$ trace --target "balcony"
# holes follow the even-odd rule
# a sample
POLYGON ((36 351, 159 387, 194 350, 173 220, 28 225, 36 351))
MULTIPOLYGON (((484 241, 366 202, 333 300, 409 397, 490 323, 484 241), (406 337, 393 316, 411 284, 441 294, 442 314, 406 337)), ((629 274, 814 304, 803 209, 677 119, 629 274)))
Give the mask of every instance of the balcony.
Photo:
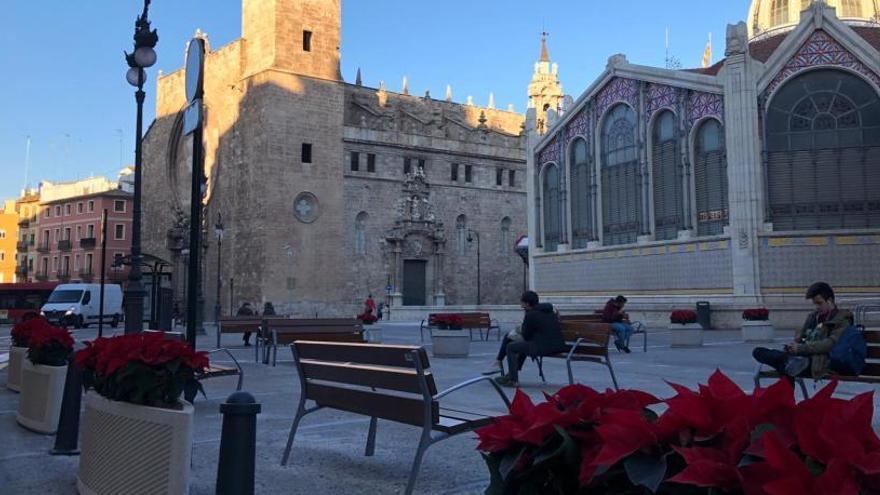
POLYGON ((30 218, 20 218, 18 222, 18 226, 25 229, 29 227, 30 225, 30 218))
POLYGON ((71 250, 72 248, 72 244, 70 240, 60 240, 57 244, 59 251, 66 252, 71 250))
POLYGON ((57 279, 62 282, 68 282, 70 279, 70 275, 69 270, 62 270, 57 273, 57 279))
POLYGON ((28 241, 24 240, 16 243, 17 252, 18 251, 27 251, 29 245, 28 241))
POLYGON ((20 277, 25 277, 27 276, 28 270, 26 265, 17 265, 15 269, 15 275, 19 276, 20 277))
POLYGON ((49 278, 48 273, 44 271, 38 271, 35 275, 35 279, 38 281, 47 281, 49 278))
POLYGON ((80 239, 79 243, 81 248, 87 250, 93 250, 96 246, 96 238, 91 237, 89 238, 84 238, 80 239))
POLYGON ((44 254, 50 252, 50 249, 48 241, 44 241, 46 242, 42 242, 37 245, 37 251, 44 254))
POLYGON ((93 279, 94 275, 91 269, 92 268, 83 268, 78 271, 78 277, 84 281, 90 281, 93 279))

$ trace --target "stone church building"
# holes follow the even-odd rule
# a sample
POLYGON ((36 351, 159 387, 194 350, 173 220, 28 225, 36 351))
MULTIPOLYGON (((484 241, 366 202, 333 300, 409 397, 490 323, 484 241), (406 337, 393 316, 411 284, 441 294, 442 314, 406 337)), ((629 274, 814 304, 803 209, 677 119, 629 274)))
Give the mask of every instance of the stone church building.
MULTIPOLYGON (((527 234, 525 135, 524 116, 510 111, 453 102, 450 89, 443 99, 411 94, 406 86, 399 92, 363 86, 359 72, 354 82, 344 81, 340 72, 341 0, 242 0, 242 38, 220 48, 208 47, 205 77, 206 126, 204 136, 206 178, 203 235, 203 291, 206 309, 213 307, 216 291, 218 244, 213 228, 220 214, 224 228, 220 266, 222 313, 227 314, 242 302, 273 302, 279 312, 313 316, 354 315, 368 294, 398 306, 463 305, 515 303, 524 285, 524 262, 512 249, 519 236, 527 234)), ((143 184, 145 252, 170 262, 177 300, 183 305, 190 187, 192 138, 183 135, 184 71, 180 70, 158 77, 156 119, 145 136, 143 184)), ((542 89, 534 89, 530 106, 558 108, 562 92, 547 59, 535 66, 544 72, 542 89)))
MULTIPOLYGON (((599 307, 610 294, 628 294, 634 308, 664 316, 675 306, 691 307, 698 299, 712 302, 719 326, 739 326, 739 311, 757 305, 768 306, 775 321, 790 328, 802 321, 805 287, 819 279, 833 284, 844 299, 880 295, 880 108, 880 10, 873 0, 753 0, 747 21, 727 27, 725 59, 706 69, 674 70, 632 64, 624 55, 612 55, 606 68, 573 104, 547 116, 547 133, 530 132, 528 163, 529 228, 533 246, 530 263, 533 288, 565 307, 599 307)), ((527 128, 542 131, 541 116, 529 114, 527 128)))

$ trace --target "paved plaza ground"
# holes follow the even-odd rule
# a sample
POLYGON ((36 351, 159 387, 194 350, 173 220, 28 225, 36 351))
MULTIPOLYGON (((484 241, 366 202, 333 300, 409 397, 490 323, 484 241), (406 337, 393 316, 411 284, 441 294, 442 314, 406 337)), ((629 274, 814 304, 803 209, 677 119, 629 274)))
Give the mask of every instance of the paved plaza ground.
MULTIPOLYGON (((299 385, 289 351, 280 352, 277 368, 254 363, 252 348, 242 348, 239 336, 225 335, 222 343, 233 348, 245 371, 244 389, 254 395, 264 408, 258 419, 256 493, 361 493, 384 494, 403 493, 420 429, 380 420, 374 457, 363 457, 369 418, 326 410, 307 416, 298 432, 289 466, 281 467, 279 463, 298 397, 299 385)), ((754 366, 750 353, 752 346, 742 343, 738 331, 706 331, 706 345, 699 349, 670 349, 668 330, 651 330, 647 354, 642 352, 638 335, 630 355, 610 353, 621 387, 641 389, 665 398, 672 394, 664 379, 693 387, 704 381, 717 366, 744 388, 751 391, 754 366)), ((0 400, 0 495, 74 494, 78 458, 47 455, 55 438, 26 431, 15 422, 17 395, 2 386, 0 400)), ((424 460, 415 493, 443 494, 482 493, 489 480, 473 434, 465 434, 430 447, 424 460)), ((196 400, 191 494, 214 494, 220 435, 219 404, 234 390, 235 378, 227 377, 205 381, 208 398, 196 400)), ((493 338, 488 342, 473 342, 469 359, 430 359, 439 387, 444 388, 478 375, 492 360, 499 344, 493 338)), ((567 383, 564 361, 550 360, 544 365, 548 383, 541 383, 535 366, 528 361, 520 377, 524 390, 537 400, 543 391, 553 392, 567 383)), ((503 412, 503 406, 488 384, 481 384, 450 396, 447 403, 503 412)), ((383 341, 396 344, 419 344, 418 323, 383 323, 383 341)), ((612 385, 606 368, 589 363, 576 363, 575 379, 600 390, 612 385)), ((873 388, 859 384, 842 384, 837 393, 844 398, 873 388)), ((0 327, 0 354, 9 347, 9 327, 0 327)), ((92 328, 75 332, 78 339, 91 339, 96 331, 92 328)), ((206 337, 201 337, 200 348, 215 342, 211 328, 206 337)), ((1 370, 0 383, 5 383, 7 370, 1 370)), ((778 338, 779 346, 788 339, 778 338)), ((875 413, 875 428, 880 419, 875 413)))

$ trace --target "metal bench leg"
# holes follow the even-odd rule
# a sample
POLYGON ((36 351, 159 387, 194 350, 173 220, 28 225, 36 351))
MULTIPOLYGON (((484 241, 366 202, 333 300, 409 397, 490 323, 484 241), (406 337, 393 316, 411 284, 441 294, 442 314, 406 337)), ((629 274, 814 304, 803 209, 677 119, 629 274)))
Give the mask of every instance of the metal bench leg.
POLYGON ((609 370, 615 390, 619 390, 619 388, 617 380, 610 362, 605 363, 609 370))
POLYGON ((372 416, 368 433, 366 448, 365 451, 365 456, 373 456, 375 447, 375 441, 377 426, 377 418, 372 416))
POLYGON ((276 366, 277 360, 277 344, 273 344, 272 355, 272 367, 276 366))
POLYGON ((216 334, 216 348, 220 348, 220 344, 221 336, 220 325, 218 321, 217 325, 216 334))
POLYGON ((807 388, 803 379, 801 378, 797 378, 796 380, 798 383, 801 389, 804 399, 809 399, 808 389, 807 388))
POLYGON ((539 375, 543 383, 546 383, 546 379, 544 375, 543 368, 543 358, 540 356, 538 356, 537 361, 536 359, 539 372, 539 375))
POLYGON ((431 444, 430 429, 424 429, 415 455, 410 474, 406 490, 405 491, 405 495, 411 495, 413 492, 418 474, 421 463, 425 452, 431 444))
POLYGON ((569 385, 573 385, 574 383, 573 374, 571 366, 571 360, 567 358, 566 361, 567 371, 568 375, 569 385))
POLYGON ((287 464, 297 428, 302 418, 306 414, 305 407, 305 400, 303 396, 298 407, 296 415, 292 423, 287 443, 283 455, 281 463, 282 468, 287 464))
POLYGON ((643 330, 643 350, 646 354, 647 350, 647 332, 644 328, 643 330))

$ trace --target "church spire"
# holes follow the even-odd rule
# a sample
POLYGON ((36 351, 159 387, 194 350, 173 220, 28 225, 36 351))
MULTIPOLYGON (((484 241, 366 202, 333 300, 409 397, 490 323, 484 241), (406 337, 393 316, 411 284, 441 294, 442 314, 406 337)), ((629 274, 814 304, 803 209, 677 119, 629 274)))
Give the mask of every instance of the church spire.
POLYGON ((550 61, 549 53, 546 42, 548 32, 542 32, 541 37, 541 53, 540 60, 535 64, 533 76, 528 88, 528 108, 534 108, 536 112, 535 128, 540 135, 547 131, 547 115, 548 111, 558 112, 561 108, 564 92, 558 76, 558 66, 550 61))
POLYGON ((546 43, 546 38, 549 33, 545 32, 542 32, 541 43, 541 51, 540 62, 549 62, 550 60, 548 51, 546 43))

